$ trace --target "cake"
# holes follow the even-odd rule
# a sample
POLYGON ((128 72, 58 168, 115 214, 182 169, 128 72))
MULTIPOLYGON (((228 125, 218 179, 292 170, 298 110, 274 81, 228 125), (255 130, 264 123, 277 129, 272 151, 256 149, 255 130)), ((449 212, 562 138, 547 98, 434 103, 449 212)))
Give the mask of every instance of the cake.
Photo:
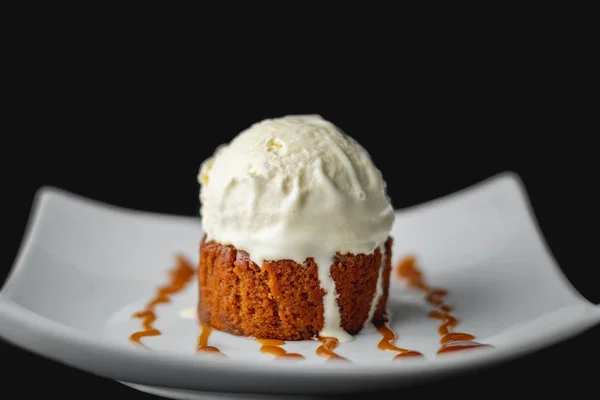
POLYGON ((392 254, 391 226, 394 220, 394 211, 386 192, 385 181, 366 150, 355 140, 330 122, 317 115, 293 115, 259 121, 238 134, 232 141, 217 148, 212 156, 202 162, 198 175, 200 186, 200 213, 204 234, 200 241, 198 318, 204 323, 216 329, 242 336, 288 340, 305 340, 320 337, 333 337, 344 343, 367 326, 385 321, 392 254))

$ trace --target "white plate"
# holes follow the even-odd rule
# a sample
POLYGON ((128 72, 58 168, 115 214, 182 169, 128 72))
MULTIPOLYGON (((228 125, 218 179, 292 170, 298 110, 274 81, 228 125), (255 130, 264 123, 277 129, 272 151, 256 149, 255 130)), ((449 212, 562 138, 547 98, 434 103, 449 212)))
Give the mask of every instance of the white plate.
POLYGON ((565 279, 542 239, 519 178, 508 172, 444 198, 399 212, 394 228, 394 262, 413 253, 431 285, 450 290, 446 300, 461 320, 456 330, 471 333, 481 342, 494 347, 435 356, 439 347, 438 322, 426 316, 431 307, 425 302, 423 294, 392 278, 390 305, 393 329, 399 335, 396 345, 421 351, 426 358, 391 361, 395 353, 381 351, 376 347, 381 337, 377 331, 363 332, 353 341, 341 344, 336 351, 352 363, 331 363, 316 355, 317 341, 287 343, 284 347, 307 357, 299 362, 276 360, 260 351, 257 341, 214 331, 209 344, 219 347, 229 357, 225 358, 194 352, 199 328, 195 320, 180 311, 196 305, 197 287, 194 281, 168 303, 157 307, 156 327, 164 334, 143 339, 149 349, 133 345, 127 337, 140 328, 140 321, 130 316, 152 298, 158 286, 165 284, 176 254, 182 254, 195 264, 202 232, 199 218, 159 215, 108 206, 51 188, 39 191, 24 243, 7 282, 0 293, 0 337, 36 353, 95 374, 125 382, 137 388, 179 398, 194 398, 196 391, 323 394, 375 389, 387 389, 513 358, 572 337, 600 322, 600 308, 585 300, 565 279))

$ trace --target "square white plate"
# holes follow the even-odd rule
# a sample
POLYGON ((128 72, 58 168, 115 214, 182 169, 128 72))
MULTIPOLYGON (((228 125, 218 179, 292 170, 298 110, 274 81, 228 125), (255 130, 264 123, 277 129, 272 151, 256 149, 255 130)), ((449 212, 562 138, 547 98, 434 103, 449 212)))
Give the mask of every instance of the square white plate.
POLYGON ((341 345, 335 350, 352 363, 331 363, 316 355, 317 341, 289 342, 283 348, 306 356, 300 361, 277 360, 259 351, 260 345, 251 339, 213 331, 209 344, 220 348, 229 357, 225 358, 195 352, 199 326, 183 310, 196 306, 197 286, 194 280, 169 303, 158 306, 155 325, 163 335, 142 339, 148 348, 137 347, 128 340, 130 334, 140 329, 140 320, 131 317, 154 296, 156 289, 168 281, 167 270, 173 266, 175 254, 182 254, 195 264, 202 234, 199 218, 159 215, 113 207, 55 189, 43 188, 37 196, 26 236, 9 278, 0 292, 0 336, 14 344, 54 360, 155 393, 182 398, 194 398, 194 391, 324 394, 390 388, 512 358, 558 342, 578 334, 600 322, 600 308, 585 300, 566 280, 546 246, 532 214, 522 183, 513 173, 504 173, 444 198, 398 212, 392 234, 394 263, 406 256, 414 254, 429 284, 449 290, 446 302, 452 305, 461 321, 455 329, 476 335, 476 340, 494 347, 435 356, 439 347, 438 322, 426 315, 433 308, 424 301, 424 296, 392 277, 389 308, 392 316, 391 327, 398 335, 397 345, 422 352, 426 358, 393 361, 394 353, 377 349, 381 336, 375 329, 362 332, 352 341, 341 345))

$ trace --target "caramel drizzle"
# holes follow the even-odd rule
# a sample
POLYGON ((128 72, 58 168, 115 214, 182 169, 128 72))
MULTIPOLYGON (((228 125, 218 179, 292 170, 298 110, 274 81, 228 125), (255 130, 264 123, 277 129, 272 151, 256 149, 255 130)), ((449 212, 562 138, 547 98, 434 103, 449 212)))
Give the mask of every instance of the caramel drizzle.
POLYGON ((201 332, 199 336, 198 335, 197 345, 196 349, 198 353, 202 352, 213 353, 225 356, 225 354, 220 351, 217 347, 211 346, 208 345, 208 341, 213 328, 203 323, 201 323, 201 332))
POLYGON ((399 279, 405 281, 409 287, 416 289, 425 293, 425 300, 436 309, 429 312, 428 317, 441 320, 438 330, 441 347, 438 349, 437 354, 483 347, 491 347, 490 345, 479 343, 474 341, 475 337, 471 334, 453 331, 460 320, 451 313, 452 307, 443 301, 448 292, 443 289, 435 289, 428 286, 425 282, 423 275, 416 265, 415 257, 409 256, 400 261, 397 267, 397 275, 399 279))
MULTIPOLYGON (((398 279, 405 281, 409 287, 424 292, 426 301, 436 309, 429 312, 428 317, 441 320, 438 330, 441 347, 437 350, 438 354, 482 347, 492 347, 491 345, 474 342, 475 336, 470 334, 452 331, 460 320, 451 313, 452 307, 443 301, 448 292, 443 289, 433 289, 426 284, 421 272, 416 266, 415 257, 407 257, 398 263, 397 270, 398 279)), ((173 295, 184 289, 194 276, 195 270, 182 256, 176 256, 176 266, 168 272, 170 279, 169 283, 159 288, 154 298, 148 303, 144 309, 133 314, 133 318, 142 319, 143 330, 138 331, 130 335, 130 341, 138 345, 146 347, 140 340, 144 337, 160 336, 161 332, 152 325, 157 319, 155 309, 157 305, 169 303, 173 295)), ((382 338, 378 345, 379 350, 397 352, 395 359, 410 357, 424 357, 420 352, 397 347, 393 344, 397 338, 395 333, 385 324, 381 324, 377 328, 382 338)), ((277 359, 285 358, 292 359, 304 359, 303 355, 296 353, 289 353, 281 347, 286 342, 276 339, 256 339, 261 345, 260 352, 273 355, 277 359)), ((317 354, 330 360, 348 360, 333 351, 339 346, 339 342, 336 338, 319 336, 318 340, 322 343, 316 350, 317 354)), ((208 341, 213 328, 205 324, 201 324, 202 331, 198 337, 197 346, 197 352, 213 353, 225 356, 217 347, 209 346, 208 341)))
POLYGON ((419 351, 410 350, 398 347, 393 344, 397 338, 395 333, 385 323, 378 326, 377 329, 382 336, 383 337, 379 343, 378 348, 383 351, 393 351, 399 353, 392 359, 403 359, 409 357, 424 357, 419 351))
POLYGON ((268 354, 275 356, 275 359, 304 359, 304 356, 298 353, 289 353, 284 349, 281 346, 285 344, 285 341, 280 340, 276 339, 265 339, 259 338, 255 340, 261 344, 260 352, 268 354))
POLYGON ((188 261, 181 256, 176 256, 176 266, 168 272, 170 279, 169 283, 163 286, 158 289, 155 297, 146 305, 144 309, 133 314, 133 318, 142 319, 142 326, 143 330, 131 334, 129 338, 134 344, 146 347, 141 340, 144 337, 158 336, 162 333, 157 329, 153 325, 157 317, 155 311, 156 305, 169 303, 171 299, 171 295, 175 294, 182 290, 191 280, 194 276, 195 270, 188 261))
POLYGON ((335 348, 337 348, 339 344, 338 339, 331 337, 319 337, 318 339, 322 344, 317 348, 316 353, 320 356, 325 357, 329 360, 346 361, 350 361, 345 358, 341 356, 334 352, 335 348))

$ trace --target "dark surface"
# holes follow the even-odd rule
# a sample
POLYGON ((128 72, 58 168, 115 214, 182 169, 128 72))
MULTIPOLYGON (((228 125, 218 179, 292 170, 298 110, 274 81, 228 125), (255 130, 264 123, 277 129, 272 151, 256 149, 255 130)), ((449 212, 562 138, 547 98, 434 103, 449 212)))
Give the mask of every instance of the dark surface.
MULTIPOLYGON (((307 69, 287 70, 262 61, 249 72, 239 60, 223 66, 204 60, 192 60, 168 47, 136 46, 105 47, 101 38, 87 41, 85 47, 47 41, 43 35, 31 41, 27 54, 10 61, 17 83, 6 111, 13 125, 14 145, 3 144, 3 208, 10 217, 1 225, 4 234, 0 281, 5 279, 18 249, 34 193, 42 185, 51 185, 124 207, 196 216, 198 204, 196 174, 200 162, 212 153, 215 147, 259 119, 293 113, 321 113, 359 140, 369 151, 385 176, 396 209, 426 201, 465 187, 504 170, 513 170, 523 178, 547 241, 567 277, 583 295, 596 304, 600 303, 600 291, 596 282, 597 270, 597 158, 589 134, 599 130, 587 128, 593 108, 578 95, 587 73, 583 59, 567 80, 564 69, 543 62, 544 56, 505 55, 503 63, 430 63, 415 61, 400 73, 400 66, 386 61, 350 74, 347 69, 319 64, 315 72, 319 79, 307 79, 307 69), (269 73, 257 75, 261 68, 269 73)), ((572 393, 596 390, 595 369, 586 363, 597 364, 599 327, 579 337, 509 363, 438 382, 403 389, 402 394, 430 395, 446 390, 464 395, 484 392, 513 394, 524 387, 539 391, 565 389, 572 393)), ((1 391, 18 390, 23 397, 35 394, 42 383, 46 396, 72 396, 92 393, 107 397, 125 396, 130 399, 152 398, 112 381, 81 372, 0 342, 1 391), (22 378, 36 383, 23 386, 22 378)))

